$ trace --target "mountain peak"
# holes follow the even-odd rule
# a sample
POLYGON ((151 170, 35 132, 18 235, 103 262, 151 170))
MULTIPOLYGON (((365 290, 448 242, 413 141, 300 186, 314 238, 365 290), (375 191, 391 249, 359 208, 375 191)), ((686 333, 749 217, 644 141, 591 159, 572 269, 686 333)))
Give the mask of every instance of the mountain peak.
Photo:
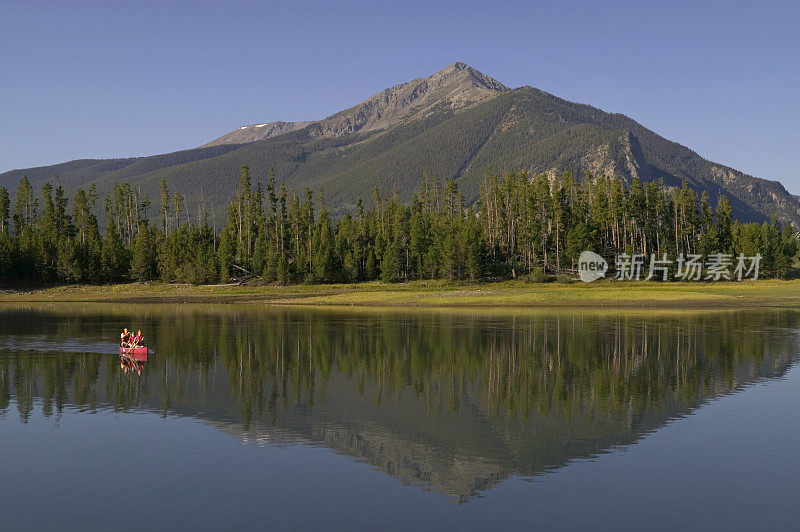
POLYGON ((493 91, 505 91, 509 88, 493 78, 462 62, 459 61, 447 66, 424 79, 432 80, 439 79, 451 81, 456 79, 461 80, 470 80, 476 86, 493 91))
MULTIPOLYGON (((344 134, 385 129, 413 116, 423 116, 442 106, 456 110, 487 100, 508 89, 505 85, 462 62, 456 62, 426 77, 414 79, 383 90, 357 105, 318 121, 319 126, 314 128, 313 137, 336 137, 344 134)), ((201 147, 230 144, 244 144, 280 135, 303 128, 315 122, 265 122, 265 123, 242 126, 223 136, 201 147)))

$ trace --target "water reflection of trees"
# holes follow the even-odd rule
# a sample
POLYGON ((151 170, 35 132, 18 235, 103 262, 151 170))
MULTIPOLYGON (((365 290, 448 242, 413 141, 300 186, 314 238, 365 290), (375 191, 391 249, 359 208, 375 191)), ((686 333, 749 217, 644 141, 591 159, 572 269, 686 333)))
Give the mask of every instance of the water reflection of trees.
MULTIPOLYGON (((628 410, 635 412, 676 403, 688 405, 733 388, 768 367, 784 365, 793 352, 791 335, 763 332, 797 327, 797 315, 791 312, 686 314, 647 319, 628 315, 604 316, 597 314, 528 314, 489 318, 462 314, 364 313, 354 314, 290 311, 195 312, 148 313, 140 319, 156 352, 140 377, 120 373, 115 358, 98 354, 3 352, 0 356, 0 408, 6 409, 13 395, 23 420, 32 412, 35 397, 40 397, 45 415, 61 411, 66 403, 91 410, 103 403, 122 410, 157 403, 163 413, 187 402, 218 400, 207 396, 209 378, 218 379, 223 368, 230 396, 223 403, 236 409, 244 428, 260 416, 273 423, 293 404, 309 409, 336 391, 328 388, 332 373, 343 377, 365 400, 380 405, 411 392, 429 415, 457 410, 464 399, 476 403, 489 415, 522 420, 532 413, 568 415, 587 408, 597 413, 628 410)), ((63 336, 84 335, 89 326, 101 337, 114 338, 115 320, 97 325, 97 316, 90 313, 35 320, 18 315, 28 333, 63 336)))
MULTIPOLYGON (((247 413, 255 406, 260 411, 265 389, 269 390, 270 412, 291 398, 314 405, 317 384, 324 387, 333 368, 350 378, 363 392, 367 379, 378 389, 374 400, 380 402, 408 388, 429 408, 458 409, 460 399, 480 381, 485 408, 493 414, 526 417, 532 409, 543 414, 554 410, 566 414, 588 404, 599 410, 654 407, 668 400, 688 403, 733 388, 749 370, 761 365, 764 356, 786 356, 792 351, 778 339, 746 333, 736 315, 720 315, 644 321, 636 318, 564 317, 513 318, 508 322, 487 327, 478 320, 444 317, 433 320, 398 316, 361 317, 357 322, 334 328, 325 320, 269 319, 252 329, 240 328, 237 334, 220 335, 219 355, 229 372, 231 386, 247 413)), ((766 319, 762 325, 770 329, 794 325, 793 315, 785 314, 766 319)), ((759 326, 748 320, 747 328, 759 326)))

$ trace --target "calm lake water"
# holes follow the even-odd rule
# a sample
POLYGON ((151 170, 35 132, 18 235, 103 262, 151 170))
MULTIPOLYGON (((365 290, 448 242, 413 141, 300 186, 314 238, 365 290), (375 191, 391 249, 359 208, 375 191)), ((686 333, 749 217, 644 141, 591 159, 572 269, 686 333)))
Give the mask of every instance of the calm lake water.
POLYGON ((0 529, 285 528, 447 528, 525 527, 625 529, 796 529, 800 512, 800 311, 760 311, 648 314, 545 311, 520 313, 349 311, 266 308, 262 306, 118 306, 74 305, 0 305, 0 529), (140 370, 121 368, 116 339, 125 326, 143 330, 152 352, 140 370))

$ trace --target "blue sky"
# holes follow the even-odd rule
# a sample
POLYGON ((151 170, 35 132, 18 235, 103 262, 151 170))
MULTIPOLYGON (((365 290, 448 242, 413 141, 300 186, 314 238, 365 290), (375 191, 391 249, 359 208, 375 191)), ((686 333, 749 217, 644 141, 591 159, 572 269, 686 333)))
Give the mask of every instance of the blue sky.
POLYGON ((329 2, 47 2, 2 0, 0 18, 0 171, 49 164, 79 158, 147 155, 195 147, 243 124, 277 120, 319 119, 347 107, 386 87, 431 73, 459 59, 511 87, 531 85, 567 99, 626 114, 669 139, 685 144, 707 158, 765 178, 781 180, 791 192, 800 192, 800 5, 794 2, 329 2))

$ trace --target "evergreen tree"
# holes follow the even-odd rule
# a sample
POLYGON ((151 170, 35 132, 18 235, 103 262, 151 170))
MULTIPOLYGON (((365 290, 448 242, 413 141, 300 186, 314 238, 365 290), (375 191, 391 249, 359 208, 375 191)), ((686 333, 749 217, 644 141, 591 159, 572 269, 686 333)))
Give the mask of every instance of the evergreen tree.
POLYGON ((717 204, 716 213, 717 245, 717 249, 722 253, 732 253, 733 249, 732 212, 732 208, 730 203, 725 196, 721 196, 717 204))
POLYGON ((0 230, 0 287, 11 283, 15 275, 13 264, 15 254, 14 245, 14 241, 10 235, 6 232, 0 230))
POLYGON ((42 265, 41 272, 45 281, 53 281, 56 277, 57 267, 59 234, 57 230, 56 213, 55 204, 53 198, 53 188, 50 183, 46 183, 42 188, 43 208, 43 213, 42 217, 39 221, 39 242, 40 246, 39 253, 39 257, 42 265))
POLYGON ((94 188, 91 188, 88 196, 82 188, 77 190, 74 200, 74 214, 76 234, 75 243, 75 261, 76 269, 75 276, 79 282, 97 281, 97 274, 100 269, 100 259, 102 244, 97 218, 93 213, 95 202, 94 188))
POLYGON ((780 251, 782 256, 781 263, 781 267, 778 272, 778 276, 782 278, 786 277, 796 258, 798 253, 798 244, 797 235, 792 224, 786 224, 781 228, 780 243, 780 251))
POLYGON ((165 236, 169 236, 170 224, 170 211, 171 199, 169 189, 165 178, 162 178, 160 184, 160 208, 159 210, 161 219, 162 231, 165 236))
POLYGON ((276 268, 276 279, 279 284, 285 285, 290 282, 290 269, 288 259, 285 254, 281 254, 278 260, 276 268))
POLYGON ((0 234, 9 234, 10 200, 8 192, 6 188, 0 186, 0 234))
POLYGON ((394 240, 386 247, 381 265, 381 279, 385 282, 396 282, 399 278, 399 261, 398 256, 400 251, 397 242, 394 240))
POLYGON ((583 222, 579 222, 569 230, 566 239, 566 254, 571 262, 571 268, 574 269, 577 261, 581 253, 589 247, 589 234, 586 226, 583 222))
POLYGON ((313 247, 313 278, 314 282, 333 282, 335 273, 334 242, 333 232, 330 223, 328 211, 323 207, 320 213, 319 219, 314 229, 312 249, 313 247))
POLYGON ((157 266, 156 257, 156 248, 153 234, 145 222, 140 222, 134 242, 131 266, 131 276, 136 280, 140 282, 144 282, 152 280, 156 278, 156 270, 157 266))
POLYGON ((17 191, 13 218, 16 235, 21 234, 26 227, 30 227, 36 222, 37 214, 37 207, 38 203, 34 197, 33 189, 27 177, 23 176, 20 181, 17 191))
POLYGON ((102 280, 107 283, 122 281, 126 279, 128 275, 129 264, 130 265, 126 250, 119 235, 115 220, 112 217, 108 222, 102 243, 100 271, 102 280))
POLYGON ((368 280, 375 280, 377 277, 377 260, 375 255, 374 248, 371 247, 367 253, 367 257, 365 263, 365 278, 368 280))
POLYGON ((717 228, 714 222, 711 208, 709 202, 709 196, 707 191, 703 191, 701 196, 700 207, 700 222, 701 226, 698 251, 705 256, 707 256, 712 253, 719 252, 718 248, 719 242, 717 228))

